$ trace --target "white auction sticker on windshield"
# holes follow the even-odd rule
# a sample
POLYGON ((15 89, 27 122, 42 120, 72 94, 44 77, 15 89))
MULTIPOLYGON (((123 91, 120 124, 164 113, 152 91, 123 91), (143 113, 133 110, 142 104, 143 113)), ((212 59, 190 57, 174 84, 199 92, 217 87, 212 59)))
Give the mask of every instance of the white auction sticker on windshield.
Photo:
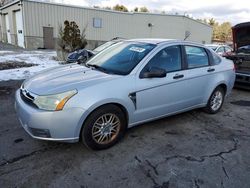
POLYGON ((145 49, 144 48, 136 47, 133 47, 129 48, 129 50, 137 52, 141 52, 140 53, 145 51, 145 49))

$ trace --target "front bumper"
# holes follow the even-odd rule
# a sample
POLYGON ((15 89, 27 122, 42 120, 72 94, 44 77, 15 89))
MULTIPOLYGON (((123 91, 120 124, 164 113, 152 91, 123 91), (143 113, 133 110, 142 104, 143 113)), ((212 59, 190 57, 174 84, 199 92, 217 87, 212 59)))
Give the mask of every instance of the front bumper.
POLYGON ((20 95, 20 90, 17 90, 16 93, 15 110, 16 108, 17 115, 22 126, 28 134, 34 138, 44 140, 54 141, 71 142, 77 142, 79 139, 80 131, 83 120, 82 119, 83 115, 87 112, 81 108, 75 108, 65 109, 61 111, 46 111, 38 109, 30 105, 23 101, 20 95))

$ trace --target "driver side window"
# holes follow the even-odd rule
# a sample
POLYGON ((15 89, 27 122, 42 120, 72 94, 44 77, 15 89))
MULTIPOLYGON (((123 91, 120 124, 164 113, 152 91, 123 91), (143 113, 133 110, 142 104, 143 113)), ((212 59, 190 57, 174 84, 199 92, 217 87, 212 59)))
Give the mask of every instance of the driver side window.
POLYGON ((180 46, 170 46, 159 51, 148 63, 145 68, 148 70, 152 68, 160 68, 166 70, 166 72, 171 72, 181 70, 181 50, 180 46))

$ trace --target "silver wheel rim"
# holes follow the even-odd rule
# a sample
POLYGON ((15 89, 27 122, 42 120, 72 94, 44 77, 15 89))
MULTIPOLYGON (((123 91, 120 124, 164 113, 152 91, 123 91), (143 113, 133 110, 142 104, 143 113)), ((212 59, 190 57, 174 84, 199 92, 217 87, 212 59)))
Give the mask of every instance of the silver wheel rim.
POLYGON ((121 125, 120 120, 116 115, 111 113, 107 113, 99 117, 95 122, 92 128, 92 137, 95 142, 99 144, 108 144, 114 140, 118 135, 120 130, 121 125))
POLYGON ((218 91, 216 91, 211 98, 211 104, 210 102, 211 108, 213 111, 217 111, 221 106, 223 101, 223 96, 222 92, 218 91))

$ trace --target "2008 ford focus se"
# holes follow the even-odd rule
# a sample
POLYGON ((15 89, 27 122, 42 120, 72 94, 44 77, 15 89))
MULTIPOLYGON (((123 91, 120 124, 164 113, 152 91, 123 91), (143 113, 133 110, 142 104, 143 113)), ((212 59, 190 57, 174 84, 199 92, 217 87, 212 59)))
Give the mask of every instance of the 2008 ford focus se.
POLYGON ((202 45, 185 41, 158 39, 139 39, 119 42, 101 52, 84 64, 74 64, 62 66, 44 71, 26 80, 16 94, 16 110, 23 128, 34 138, 45 140, 72 142, 82 140, 85 145, 93 149, 105 149, 115 144, 124 134, 126 129, 135 125, 196 108, 203 108, 209 113, 217 113, 222 106, 225 96, 229 94, 234 84, 235 78, 234 66, 232 62, 220 57, 202 45))

